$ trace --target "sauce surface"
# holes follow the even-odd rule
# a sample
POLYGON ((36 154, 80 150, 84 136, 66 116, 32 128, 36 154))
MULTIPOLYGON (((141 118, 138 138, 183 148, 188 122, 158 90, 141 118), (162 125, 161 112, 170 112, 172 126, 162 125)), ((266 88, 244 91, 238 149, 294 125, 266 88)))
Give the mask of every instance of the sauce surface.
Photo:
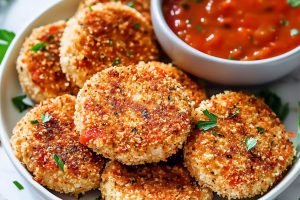
POLYGON ((258 60, 273 57, 282 54, 299 46, 300 44, 300 6, 296 7, 289 5, 287 0, 187 0, 164 0, 163 5, 163 10, 164 16, 169 26, 178 37, 194 48, 200 51, 210 55, 222 58, 236 60, 258 60))

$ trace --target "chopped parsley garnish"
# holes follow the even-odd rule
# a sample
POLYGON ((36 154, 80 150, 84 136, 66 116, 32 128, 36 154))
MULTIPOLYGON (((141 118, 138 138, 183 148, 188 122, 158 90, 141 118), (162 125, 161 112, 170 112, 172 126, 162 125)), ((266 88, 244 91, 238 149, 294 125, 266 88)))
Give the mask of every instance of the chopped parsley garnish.
POLYGON ((22 185, 17 181, 13 181, 14 185, 20 190, 23 190, 24 189, 23 185, 22 185))
POLYGON ((183 9, 189 9, 190 7, 191 6, 187 3, 182 3, 181 6, 183 9))
POLYGON ((295 28, 294 28, 290 30, 290 34, 291 36, 295 36, 299 34, 299 30, 295 28))
POLYGON ((132 8, 136 7, 135 6, 135 5, 134 1, 131 1, 127 3, 127 7, 128 6, 132 8))
POLYGON ((267 89, 266 89, 262 91, 261 91, 259 95, 259 96, 263 98, 265 102, 273 111, 281 121, 284 121, 287 116, 289 112, 289 104, 287 103, 283 104, 280 97, 276 94, 267 89))
POLYGON ((21 96, 17 96, 13 98, 12 97, 12 102, 15 107, 20 112, 22 112, 27 109, 32 107, 31 105, 27 104, 23 101, 26 97, 26 95, 19 95, 21 96))
POLYGON ((88 5, 89 11, 93 11, 93 9, 91 5, 88 5))
POLYGON ((211 114, 208 110, 204 110, 203 113, 203 114, 209 118, 209 121, 203 121, 201 120, 196 123, 196 128, 199 129, 206 131, 217 126, 217 123, 218 117, 212 113, 211 114))
POLYGON ((114 40, 110 39, 109 38, 108 43, 111 47, 113 45, 113 41, 114 40))
POLYGON ((300 6, 300 0, 288 0, 288 4, 292 7, 296 7, 300 6))
POLYGON ((127 50, 126 55, 128 57, 130 57, 134 54, 132 52, 128 51, 127 50))
POLYGON ((46 43, 44 42, 38 42, 40 43, 36 43, 31 49, 31 51, 37 52, 38 51, 45 51, 46 49, 46 43))
POLYGON ((230 55, 228 58, 230 60, 236 60, 233 58, 234 57, 230 55))
POLYGON ((280 24, 283 26, 288 26, 289 25, 289 21, 285 19, 281 20, 280 19, 280 24))
POLYGON ((44 114, 42 114, 41 119, 42 119, 42 123, 44 123, 49 122, 52 118, 52 116, 47 112, 44 114))
POLYGON ((235 107, 233 114, 232 113, 231 117, 235 117, 240 113, 240 109, 237 107, 235 107))
POLYGON ((53 154, 52 156, 54 160, 60 169, 60 170, 64 172, 64 163, 62 159, 56 154, 53 154))
POLYGON ((122 58, 118 57, 113 61, 112 66, 120 65, 119 64, 121 63, 121 59, 122 58))
POLYGON ((195 3, 199 3, 203 1, 201 0, 195 0, 195 3))
POLYGON ((264 128, 260 127, 256 127, 257 131, 260 133, 264 133, 265 132, 264 128))
POLYGON ((253 138, 246 138, 245 143, 246 143, 246 147, 247 151, 249 151, 257 145, 257 139, 253 138))
POLYGON ((196 28, 197 31, 200 32, 203 30, 203 27, 199 25, 197 25, 196 28))
POLYGON ((141 26, 141 24, 139 23, 135 23, 137 24, 134 24, 133 28, 134 26, 134 29, 139 30, 141 26))
POLYGON ((33 124, 38 124, 40 122, 37 120, 33 120, 32 119, 31 124, 35 125, 33 124))
POLYGON ((2 29, 0 29, 0 65, 8 48, 10 44, 15 36, 16 35, 12 32, 2 29))

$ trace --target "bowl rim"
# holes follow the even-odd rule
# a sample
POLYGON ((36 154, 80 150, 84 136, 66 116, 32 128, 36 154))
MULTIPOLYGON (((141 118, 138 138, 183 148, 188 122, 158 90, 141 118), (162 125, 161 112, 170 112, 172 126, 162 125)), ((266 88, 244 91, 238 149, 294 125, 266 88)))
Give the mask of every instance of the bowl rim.
POLYGON ((6 154, 11 162, 15 168, 24 179, 28 183, 32 186, 32 190, 33 189, 37 192, 39 196, 47 199, 56 200, 60 200, 62 199, 51 192, 45 187, 40 184, 33 179, 33 177, 22 164, 15 156, 12 150, 10 143, 10 138, 7 130, 9 130, 5 124, 4 115, 2 107, 4 106, 3 92, 5 91, 4 84, 5 86, 4 79, 5 73, 9 67, 9 61, 12 53, 17 50, 19 51, 21 49, 15 49, 19 43, 23 43, 24 38, 27 36, 28 29, 36 23, 38 23, 38 21, 42 16, 47 15, 53 10, 66 4, 73 3, 77 2, 73 0, 64 0, 60 1, 54 3, 50 6, 38 12, 32 19, 28 21, 20 28, 15 37, 10 45, 0 66, 0 125, 0 138, 6 154))
POLYGON ((231 60, 214 56, 201 52, 201 51, 194 48, 186 43, 177 36, 171 29, 167 23, 163 14, 162 9, 163 0, 151 0, 151 16, 152 20, 156 20, 159 27, 160 25, 161 27, 161 31, 166 35, 178 46, 194 56, 200 57, 204 59, 213 61, 214 62, 234 65, 240 67, 246 67, 250 65, 260 65, 272 63, 277 62, 277 61, 287 59, 292 56, 299 53, 300 55, 300 45, 291 50, 288 51, 282 54, 272 57, 264 59, 258 60, 245 61, 235 60, 231 60))

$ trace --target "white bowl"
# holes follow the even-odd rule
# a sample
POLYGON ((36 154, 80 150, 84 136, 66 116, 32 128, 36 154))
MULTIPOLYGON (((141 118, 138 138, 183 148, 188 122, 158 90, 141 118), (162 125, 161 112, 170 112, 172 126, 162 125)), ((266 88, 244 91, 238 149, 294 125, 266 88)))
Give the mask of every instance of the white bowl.
POLYGON ((272 58, 254 61, 237 61, 220 58, 208 55, 197 50, 187 44, 178 37, 173 32, 166 23, 162 11, 162 0, 151 0, 151 14, 153 26, 158 39, 162 47, 175 63, 184 70, 201 78, 218 83, 230 85, 254 85, 269 82, 279 78, 287 74, 300 65, 300 46, 284 54, 272 58))

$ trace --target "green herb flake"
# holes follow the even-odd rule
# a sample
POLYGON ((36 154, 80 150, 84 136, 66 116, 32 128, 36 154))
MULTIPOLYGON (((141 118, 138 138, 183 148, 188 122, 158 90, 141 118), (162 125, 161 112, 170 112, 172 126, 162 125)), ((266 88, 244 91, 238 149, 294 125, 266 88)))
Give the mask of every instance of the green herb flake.
POLYGON ((93 11, 92 5, 88 5, 89 11, 93 11))
POLYGON ((196 28, 197 31, 200 32, 203 30, 203 27, 199 25, 197 25, 196 28))
POLYGON ((141 24, 139 23, 135 23, 133 27, 134 29, 139 30, 141 28, 141 24))
POLYGON ((197 3, 201 3, 203 1, 201 0, 194 0, 196 4, 197 3))
POLYGON ((28 109, 29 108, 33 107, 32 106, 27 104, 23 101, 26 97, 26 95, 19 95, 21 96, 17 96, 12 98, 12 102, 16 109, 20 112, 22 112, 28 109))
POLYGON ((135 8, 135 4, 134 1, 131 1, 127 3, 127 7, 128 6, 132 8, 135 8))
POLYGON ((24 188, 22 184, 21 184, 17 181, 13 181, 14 185, 20 190, 23 190, 24 188))
POLYGON ((64 172, 64 163, 62 159, 56 154, 53 154, 52 156, 54 160, 60 169, 60 170, 64 172))
POLYGON ((231 55, 229 55, 228 59, 231 60, 235 60, 233 56, 231 55))
POLYGON ((294 28, 290 30, 290 35, 293 36, 297 36, 299 34, 299 30, 295 28, 294 28))
POLYGON ((183 9, 189 9, 190 7, 191 6, 187 3, 182 3, 181 6, 183 9))
POLYGON ((260 92, 259 96, 263 98, 265 102, 273 111, 281 121, 284 121, 287 116, 289 112, 289 104, 287 103, 283 104, 280 97, 276 94, 270 91, 269 89, 265 89, 260 92))
POLYGON ((109 46, 113 46, 113 41, 114 40, 110 39, 108 41, 109 46))
POLYGON ((264 128, 260 127, 256 127, 257 131, 262 134, 263 133, 265 132, 264 128))
POLYGON ((217 126, 217 123, 218 117, 212 113, 211 114, 208 110, 204 110, 203 113, 203 114, 209 118, 209 121, 203 121, 201 120, 196 123, 196 128, 199 129, 203 129, 201 130, 206 131, 217 126))
POLYGON ((40 51, 45 51, 46 49, 46 43, 44 42, 38 42, 40 43, 36 43, 31 49, 31 51, 37 52, 40 51))
POLYGON ((33 124, 38 124, 40 122, 37 120, 33 120, 32 119, 31 124, 35 125, 33 124))
POLYGON ((119 64, 121 63, 121 59, 122 58, 118 57, 113 61, 112 66, 120 65, 119 64))
POLYGON ((245 142, 247 151, 249 151, 254 148, 257 144, 257 139, 253 138, 246 138, 245 142))
POLYGON ((235 117, 240 113, 240 109, 237 107, 236 106, 231 117, 235 117))
POLYGON ((288 4, 292 7, 299 7, 300 5, 300 0, 288 0, 288 4))
POLYGON ((283 20, 280 20, 280 25, 284 26, 288 26, 289 25, 289 21, 285 19, 281 19, 283 20))
POLYGON ((8 49, 10 44, 15 36, 16 35, 12 32, 2 29, 0 29, 0 65, 4 57, 6 52, 8 49))
POLYGON ((44 114, 42 114, 41 119, 42 119, 42 123, 46 123, 50 121, 52 118, 52 116, 47 112, 44 114))
POLYGON ((128 51, 127 50, 126 55, 128 57, 130 57, 134 54, 132 52, 128 51))

